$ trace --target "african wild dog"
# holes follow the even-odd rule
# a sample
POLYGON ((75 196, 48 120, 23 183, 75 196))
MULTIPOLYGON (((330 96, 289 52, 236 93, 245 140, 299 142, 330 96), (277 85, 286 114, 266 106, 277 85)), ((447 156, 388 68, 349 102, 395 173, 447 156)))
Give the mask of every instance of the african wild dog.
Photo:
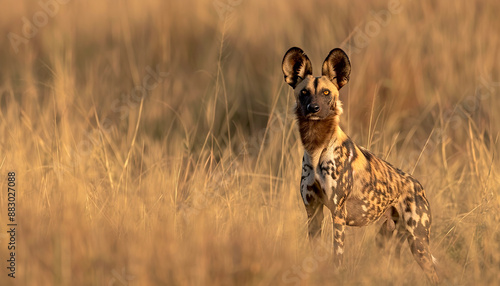
POLYGON ((296 110, 301 140, 305 150, 303 158, 300 190, 307 212, 309 237, 313 238, 320 234, 324 205, 330 210, 333 218, 335 263, 340 266, 344 249, 345 226, 365 226, 382 218, 386 219, 376 239, 391 238, 393 232, 397 227, 396 252, 398 256, 402 242, 407 239, 415 259, 425 272, 431 282, 435 284, 439 282, 432 255, 429 250, 429 242, 431 222, 431 211, 422 186, 416 179, 375 156, 367 150, 355 144, 340 128, 339 119, 343 111, 338 92, 349 80, 351 66, 347 55, 340 49, 333 49, 322 64, 322 77, 313 77, 311 62, 305 53, 299 48, 294 47, 287 51, 282 62, 282 67, 285 81, 293 88, 296 102, 296 110))

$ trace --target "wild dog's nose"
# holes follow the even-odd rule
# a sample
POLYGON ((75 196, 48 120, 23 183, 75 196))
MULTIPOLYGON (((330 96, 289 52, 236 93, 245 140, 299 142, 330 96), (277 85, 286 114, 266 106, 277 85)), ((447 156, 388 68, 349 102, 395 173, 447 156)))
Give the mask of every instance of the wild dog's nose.
POLYGON ((307 111, 311 113, 315 113, 319 111, 320 110, 320 106, 317 104, 308 104, 307 107, 307 111))

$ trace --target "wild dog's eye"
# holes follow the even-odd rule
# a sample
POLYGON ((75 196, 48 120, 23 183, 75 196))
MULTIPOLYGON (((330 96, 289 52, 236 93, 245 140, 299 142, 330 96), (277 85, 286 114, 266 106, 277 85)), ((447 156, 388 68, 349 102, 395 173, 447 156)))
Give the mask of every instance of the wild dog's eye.
POLYGON ((323 93, 325 95, 329 95, 330 93, 330 91, 328 90, 324 90, 323 93))
POLYGON ((306 95, 307 93, 307 89, 306 91, 305 89, 301 91, 301 94, 306 95))

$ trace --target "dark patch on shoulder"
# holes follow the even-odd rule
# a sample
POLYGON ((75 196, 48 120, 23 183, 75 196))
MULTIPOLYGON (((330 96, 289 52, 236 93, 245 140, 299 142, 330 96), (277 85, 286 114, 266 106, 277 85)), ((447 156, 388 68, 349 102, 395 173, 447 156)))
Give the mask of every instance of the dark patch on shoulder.
POLYGON ((363 148, 360 148, 361 151, 367 160, 368 161, 370 162, 370 160, 371 162, 374 156, 372 153, 367 150, 363 148))
POLYGON ((349 159, 352 161, 353 161, 357 158, 357 154, 355 146, 352 140, 348 137, 343 143, 342 145, 346 148, 347 152, 346 156, 347 155, 348 157, 352 153, 353 157, 349 159))
POLYGON ((341 144, 345 147, 350 150, 353 149, 354 149, 354 145, 351 139, 349 137, 341 144))

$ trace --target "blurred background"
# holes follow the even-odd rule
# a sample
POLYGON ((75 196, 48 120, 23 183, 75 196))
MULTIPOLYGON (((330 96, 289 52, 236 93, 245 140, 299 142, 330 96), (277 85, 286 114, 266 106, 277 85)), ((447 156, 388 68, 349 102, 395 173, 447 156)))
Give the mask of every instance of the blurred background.
POLYGON ((351 81, 340 91, 345 110, 340 125, 355 142, 417 177, 424 186, 433 212, 431 247, 444 285, 491 285, 500 280, 499 149, 500 33, 500 2, 492 0, 476 1, 294 1, 278 2, 238 0, 168 1, 125 1, 28 0, 12 3, 0 12, 0 172, 5 190, 8 172, 15 171, 17 183, 17 220, 16 279, 7 277, 7 192, 0 196, 0 231, 1 285, 426 285, 424 276, 405 243, 400 261, 395 259, 393 249, 377 250, 374 240, 379 224, 363 228, 347 228, 345 266, 337 271, 330 260, 332 237, 331 216, 326 216, 320 245, 310 245, 307 239, 306 214, 299 194, 302 148, 294 119, 292 90, 284 83, 280 65, 284 54, 292 45, 302 47, 312 61, 314 73, 319 75, 322 62, 332 48, 341 47, 348 53, 352 66, 351 81))

